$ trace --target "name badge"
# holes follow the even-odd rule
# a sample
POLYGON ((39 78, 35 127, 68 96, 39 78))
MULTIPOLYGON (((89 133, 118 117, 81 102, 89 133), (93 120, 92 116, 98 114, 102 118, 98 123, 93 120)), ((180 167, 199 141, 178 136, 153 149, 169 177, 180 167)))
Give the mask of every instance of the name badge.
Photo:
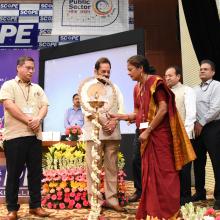
POLYGON ((143 122, 141 123, 140 124, 140 125, 139 129, 144 129, 148 128, 149 124, 149 122, 143 122))
POLYGON ((26 107, 23 107, 22 111, 24 112, 22 113, 28 114, 32 114, 33 112, 33 107, 28 106, 24 106, 26 107))

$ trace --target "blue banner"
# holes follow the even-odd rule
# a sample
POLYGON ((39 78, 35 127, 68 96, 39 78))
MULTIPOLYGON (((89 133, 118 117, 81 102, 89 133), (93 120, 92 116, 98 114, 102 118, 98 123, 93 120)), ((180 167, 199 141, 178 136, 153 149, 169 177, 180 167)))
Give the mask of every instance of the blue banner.
MULTIPOLYGON (((29 195, 29 193, 27 185, 27 171, 25 167, 20 177, 19 184, 19 197, 28 197, 29 195)), ((3 198, 5 198, 5 193, 6 179, 7 175, 6 168, 5 166, 0 166, 0 199, 3 198)))
POLYGON ((38 24, 36 23, 21 23, 23 24, 15 23, 0 23, 0 49, 12 48, 37 48, 38 46, 38 24))

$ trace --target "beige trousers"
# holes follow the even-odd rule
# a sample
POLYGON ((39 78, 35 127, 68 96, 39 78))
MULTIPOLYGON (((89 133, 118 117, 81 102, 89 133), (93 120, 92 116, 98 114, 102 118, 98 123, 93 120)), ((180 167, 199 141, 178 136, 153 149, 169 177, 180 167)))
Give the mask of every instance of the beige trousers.
MULTIPOLYGON (((99 155, 102 155, 102 151, 104 154, 103 159, 101 156, 100 162, 98 166, 101 168, 103 163, 105 173, 104 186, 106 202, 107 205, 117 205, 119 204, 117 196, 118 170, 118 152, 120 140, 106 140, 102 141, 101 140, 101 144, 99 147, 98 151, 99 155)), ((89 202, 91 201, 92 191, 91 193, 92 180, 91 176, 92 170, 92 157, 91 153, 92 147, 95 143, 91 141, 87 141, 86 150, 86 156, 87 178, 87 184, 88 198, 89 202)), ((100 204, 102 204, 104 199, 100 197, 99 200, 100 204)))

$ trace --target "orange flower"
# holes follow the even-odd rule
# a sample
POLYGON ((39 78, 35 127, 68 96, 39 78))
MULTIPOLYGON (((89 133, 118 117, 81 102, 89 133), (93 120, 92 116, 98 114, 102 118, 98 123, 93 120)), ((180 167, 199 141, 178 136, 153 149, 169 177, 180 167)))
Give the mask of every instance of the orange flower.
POLYGON ((60 186, 63 190, 67 185, 66 181, 62 181, 60 184, 60 186))

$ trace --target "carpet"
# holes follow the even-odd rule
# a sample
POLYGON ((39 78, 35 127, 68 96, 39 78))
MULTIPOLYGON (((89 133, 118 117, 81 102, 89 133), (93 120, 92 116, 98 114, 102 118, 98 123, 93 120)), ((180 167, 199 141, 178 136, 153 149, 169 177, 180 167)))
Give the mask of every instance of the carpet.
MULTIPOLYGON (((21 205, 20 209, 18 213, 19 217, 19 220, 43 220, 41 219, 48 220, 85 220, 89 213, 89 209, 75 209, 71 210, 47 209, 45 210, 52 214, 50 214, 50 217, 44 218, 35 217, 35 216, 29 214, 28 204, 21 204, 21 205)), ((103 215, 105 220, 124 220, 122 219, 130 220, 134 220, 135 218, 135 214, 138 206, 138 202, 134 203, 131 203, 126 205, 125 207, 127 211, 126 213, 118 213, 112 210, 106 209, 103 210, 103 215)), ((214 202, 212 192, 208 192, 207 195, 208 200, 194 203, 196 206, 207 207, 212 207, 214 202)), ((7 210, 5 204, 0 204, 0 220, 4 220, 6 215, 7 215, 7 210)), ((133 182, 127 180, 126 184, 127 192, 127 196, 131 195, 134 191, 133 182)), ((220 214, 220 210, 219 213, 217 214, 220 214)), ((194 191, 193 188, 192 191, 194 191)))

